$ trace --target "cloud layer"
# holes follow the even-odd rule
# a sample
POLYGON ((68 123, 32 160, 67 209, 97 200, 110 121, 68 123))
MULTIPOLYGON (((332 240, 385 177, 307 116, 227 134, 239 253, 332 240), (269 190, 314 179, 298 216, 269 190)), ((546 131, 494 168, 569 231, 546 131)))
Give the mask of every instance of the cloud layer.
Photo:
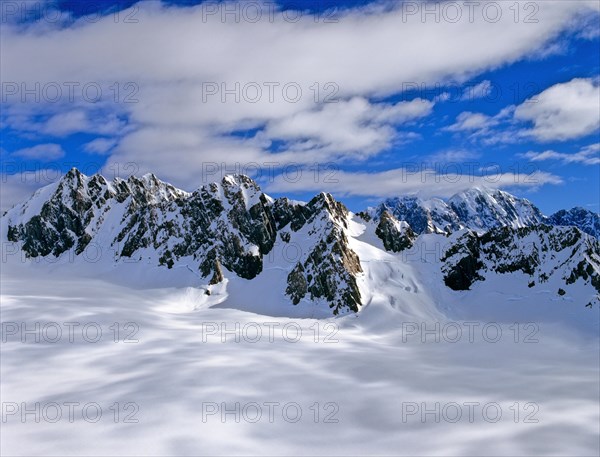
MULTIPOLYGON (((416 136, 411 127, 435 110, 435 102, 424 100, 382 103, 380 98, 400 93, 407 84, 461 83, 485 71, 541 54, 564 30, 575 30, 585 15, 598 10, 597 2, 551 2, 540 2, 535 22, 516 21, 507 6, 496 21, 485 1, 471 13, 464 8, 459 18, 439 6, 438 17, 409 14, 401 2, 387 2, 339 11, 334 22, 302 13, 296 21, 278 11, 251 21, 248 15, 239 17, 208 13, 206 6, 178 7, 145 1, 120 14, 117 22, 112 14, 94 21, 82 19, 66 24, 8 24, 1 30, 2 81, 17 84, 19 93, 6 100, 2 122, 17 131, 42 133, 61 138, 83 131, 104 137, 85 145, 86 152, 109 155, 108 162, 137 163, 140 172, 154 171, 183 188, 197 188, 199 175, 207 163, 244 164, 333 162, 357 164, 416 136), (21 85, 32 87, 56 84, 63 88, 62 97, 56 102, 22 103, 21 85), (134 14, 136 23, 122 20, 134 14), (103 97, 94 99, 99 86, 103 97)), ((537 104, 515 109, 514 119, 534 124, 527 133, 543 141, 554 133, 568 139, 598 127, 586 120, 591 111, 586 103, 599 87, 594 83, 583 80, 541 93, 537 104), (577 97, 571 106, 560 102, 577 97), (565 122, 575 112, 577 121, 565 122)), ((477 113, 463 113, 449 131, 475 131, 494 126, 495 118, 477 113)), ((484 97, 491 88, 488 80, 473 87, 471 98, 484 97)), ((388 187, 364 175, 374 195, 387 194, 388 187)), ((235 4, 220 6, 235 11, 235 4)), ((271 11, 265 3, 262 13, 271 11)))

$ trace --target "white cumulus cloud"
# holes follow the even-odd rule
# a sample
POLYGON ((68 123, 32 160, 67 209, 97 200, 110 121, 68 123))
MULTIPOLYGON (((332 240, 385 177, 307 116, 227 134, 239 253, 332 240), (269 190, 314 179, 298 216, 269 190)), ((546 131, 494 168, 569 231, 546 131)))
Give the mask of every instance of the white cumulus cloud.
POLYGON ((600 127, 600 86, 598 82, 591 79, 574 79, 568 82, 554 85, 517 107, 514 114, 515 119, 532 123, 533 127, 522 132, 526 136, 531 136, 540 141, 548 141, 557 140, 562 141, 582 137, 594 132, 600 127))
POLYGON ((18 150, 10 154, 14 157, 17 157, 25 159, 31 159, 44 162, 48 162, 65 157, 65 152, 59 144, 48 143, 46 144, 41 144, 31 147, 18 150))

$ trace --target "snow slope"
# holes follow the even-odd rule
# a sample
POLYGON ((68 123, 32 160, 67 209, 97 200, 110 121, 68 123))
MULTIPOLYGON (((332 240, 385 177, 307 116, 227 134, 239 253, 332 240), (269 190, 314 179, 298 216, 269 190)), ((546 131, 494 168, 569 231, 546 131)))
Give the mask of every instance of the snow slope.
MULTIPOLYGON (((488 302, 476 306, 461 306, 461 293, 439 291, 440 310, 452 309, 449 315, 430 308, 425 296, 414 293, 427 285, 427 276, 417 277, 408 270, 394 271, 388 256, 359 240, 352 243, 365 259, 365 275, 377 277, 383 289, 371 291, 369 302, 359 314, 321 320, 266 316, 241 310, 199 306, 194 291, 186 287, 135 289, 97 278, 79 278, 73 273, 31 264, 18 264, 2 270, 2 322, 24 323, 30 329, 48 322, 94 324, 104 330, 104 337, 96 343, 86 342, 77 330, 72 344, 66 336, 56 342, 34 342, 30 333, 26 344, 12 334, 0 347, 1 393, 3 404, 47 405, 53 403, 97 404, 104 414, 96 423, 84 420, 80 406, 75 406, 72 424, 64 407, 62 420, 50 423, 51 410, 36 424, 34 416, 8 415, 2 426, 1 455, 113 455, 117 456, 218 455, 404 455, 409 456, 598 455, 598 335, 552 322, 547 307, 532 320, 517 320, 521 333, 514 342, 514 308, 500 298, 473 291, 488 302), (411 407, 472 403, 476 404, 472 423, 465 408, 462 419, 451 423, 442 416, 401 415, 411 407), (232 411, 236 405, 261 404, 262 418, 254 423, 255 414, 221 416, 221 405, 232 411), (492 322, 499 322, 504 336, 497 342, 487 341, 480 329, 492 322), (500 408, 503 417, 495 423, 482 413, 484 404, 500 408), (247 325, 262 328, 262 339, 253 342, 253 331, 243 332, 247 325), (294 408, 284 417, 282 407, 293 403, 303 416, 295 422, 294 408), (280 329, 292 324, 288 337, 277 329, 270 341, 266 328, 280 329), (466 337, 465 322, 477 328, 472 342, 466 337), (217 404, 220 413, 203 417, 202 411, 217 404), (455 343, 452 332, 457 324, 464 334, 455 343), (113 341, 114 322, 121 330, 118 344, 113 341), (223 333, 212 332, 223 324, 229 332, 222 343, 223 333), (271 423, 266 404, 276 405, 271 423), (291 342, 298 327, 303 333, 299 341, 291 342), (531 343, 523 341, 533 333, 527 323, 535 324, 531 343), (390 303, 388 294, 393 288, 397 302, 390 303), (413 331, 424 324, 430 333, 413 331), (115 402, 120 413, 117 423, 114 418, 115 402), (515 423, 515 402, 520 415, 515 423), (320 415, 315 422, 315 402, 320 415), (444 330, 431 333, 437 324, 444 330), (320 331, 315 343, 315 327, 320 331)), ((588 313, 587 318, 598 323, 598 307, 588 313)), ((264 297, 247 295, 247 301, 259 302, 264 297)))
MULTIPOLYGON (((132 207, 148 199, 164 209, 164 221, 183 221, 173 205, 201 194, 180 194, 147 178, 123 184, 139 190, 121 200, 113 184, 95 181, 103 189, 89 198, 115 190, 107 211, 92 210, 88 225, 99 252, 88 248, 78 256, 74 246, 57 255, 29 257, 4 241, 0 282, 2 435, 0 455, 140 456, 245 455, 391 455, 421 456, 598 455, 600 306, 584 307, 594 290, 589 277, 566 285, 564 276, 583 261, 595 268, 594 242, 575 228, 497 229, 480 236, 463 228, 448 235, 433 233, 408 238, 412 246, 393 252, 385 249, 378 221, 350 213, 324 193, 306 204, 272 200, 235 180, 206 190, 229 209, 217 218, 220 223, 252 221, 247 227, 226 226, 226 231, 244 241, 239 252, 261 257, 261 268, 253 278, 245 278, 221 264, 222 280, 209 284, 193 255, 181 256, 170 268, 159 264, 156 250, 149 245, 119 258, 110 242, 122 231, 132 207), (286 290, 291 272, 302 263, 306 276, 325 271, 340 291, 349 286, 339 276, 354 256, 360 261, 352 276, 362 300, 358 311, 333 316, 326 296, 307 293, 294 305, 286 290), (445 267, 454 268, 471 245, 462 238, 469 233, 476 242, 481 279, 473 281, 469 290, 453 290, 445 285, 445 267), (534 286, 530 287, 532 276, 518 269, 499 274, 494 247, 503 249, 501 259, 527 266, 520 253, 537 260, 534 286), (279 226, 266 239, 254 224, 271 211, 279 226), (90 405, 103 411, 96 422, 81 412, 90 405), (272 242, 271 249, 263 254, 249 238, 272 242), (81 331, 89 327, 102 330, 96 343, 81 331), (227 198, 226 186, 235 187, 242 198, 227 198), (245 219, 254 208, 265 209, 259 218, 245 219), (55 421, 55 405, 59 404, 63 416, 55 421), (42 413, 22 415, 23 410, 34 411, 38 404, 42 413), (65 402, 75 408, 72 422, 65 402), (70 340, 67 323, 76 329, 70 340), (149 186, 163 190, 146 194, 149 186), (63 333, 54 339, 57 325, 63 333)), ((56 189, 47 189, 2 220, 2 240, 7 240, 8 220, 33 218, 56 189)), ((384 236, 407 233, 407 224, 392 220, 384 236)))

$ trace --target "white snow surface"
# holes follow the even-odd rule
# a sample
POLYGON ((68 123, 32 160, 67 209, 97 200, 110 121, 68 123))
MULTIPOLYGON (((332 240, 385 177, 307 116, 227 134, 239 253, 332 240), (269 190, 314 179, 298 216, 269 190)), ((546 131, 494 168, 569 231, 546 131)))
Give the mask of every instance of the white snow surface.
MULTIPOLYGON (((294 307, 284 293, 285 278, 297 261, 288 244, 279 242, 266 258, 263 272, 253 280, 244 280, 224 270, 227 280, 209 289, 199 284, 198 272, 181 263, 171 270, 146 260, 116 264, 106 256, 95 262, 72 261, 67 253, 56 262, 27 260, 10 254, 1 262, 1 321, 35 328, 35 324, 60 323, 64 335, 58 342, 23 342, 13 335, 0 345, 1 395, 3 404, 27 405, 73 402, 100 405, 104 416, 96 423, 85 421, 77 408, 72 424, 66 417, 56 422, 10 414, 2 424, 1 455, 154 455, 238 455, 331 456, 364 455, 422 456, 599 455, 599 309, 581 306, 589 289, 574 283, 561 298, 555 294, 558 282, 528 289, 528 277, 520 273, 496 275, 474 284, 472 291, 456 292, 444 287, 438 260, 446 238, 435 234, 420 236, 417 249, 397 254, 385 252, 374 232, 375 225, 353 218, 346 233, 364 271, 358 278, 364 308, 357 314, 327 318, 323 306, 304 300, 294 307), (472 423, 465 408, 458 422, 418 415, 402 418, 407 404, 429 407, 477 402, 472 423), (236 405, 261 404, 262 418, 255 422, 231 414, 203 417, 203 406, 217 404, 233 411, 236 405), (81 327, 94 322, 105 335, 95 344, 81 338, 81 327), (292 402, 299 406, 303 416, 296 422, 284 419, 281 407, 292 402), (503 416, 494 423, 482 415, 482 405, 498 404, 503 416), (136 343, 123 342, 132 327, 124 328, 129 323, 137 325, 136 343), (125 404, 137 405, 133 424, 122 421, 132 409, 123 410, 125 404), (64 323, 79 323, 71 344, 64 323), (523 422, 533 404, 536 409, 533 423, 523 422), (225 327, 230 333, 207 334, 214 326, 225 327), (116 423, 111 405, 120 404, 120 418, 116 423), (265 404, 276 402, 272 423, 265 404), (121 330, 119 342, 113 342, 115 322, 121 330), (515 422, 514 403, 520 404, 520 419, 515 422), (260 327, 263 336, 254 343, 255 327, 260 327), (319 420, 315 421, 314 404, 318 402, 319 420), (503 337, 493 343, 498 327, 503 337), (293 343, 298 327, 303 335, 293 343), (471 341, 467 328, 475 328, 471 341), (457 327, 462 331, 454 343, 457 327)), ((291 235, 301 248, 303 233, 291 235)))

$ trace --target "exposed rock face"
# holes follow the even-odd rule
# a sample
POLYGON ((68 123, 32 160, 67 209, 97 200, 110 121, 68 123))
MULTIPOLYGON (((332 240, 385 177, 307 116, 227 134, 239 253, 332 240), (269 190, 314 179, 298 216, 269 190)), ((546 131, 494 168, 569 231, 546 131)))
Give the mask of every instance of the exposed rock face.
MULTIPOLYGON (((197 274, 199 283, 208 286, 221 283, 231 275, 250 280, 260 275, 264 268, 266 256, 272 254, 277 243, 301 250, 298 257, 274 268, 284 271, 285 283, 279 286, 291 303, 312 302, 328 307, 334 315, 358 311, 362 306, 358 280, 363 272, 359 258, 349 241, 355 223, 345 206, 326 193, 321 193, 307 203, 294 202, 286 198, 273 199, 265 194, 253 180, 243 175, 229 175, 217 183, 208 184, 189 194, 159 180, 153 174, 110 181, 99 175, 88 177, 73 168, 60 181, 39 190, 26 202, 11 209, 1 219, 8 241, 17 242, 28 257, 62 256, 65 252, 81 257, 92 243, 111 253, 110 262, 142 259, 168 269, 182 266, 197 274)), ((600 241, 573 227, 553 227, 539 222, 582 226, 589 233, 598 234, 598 215, 580 208, 559 212, 547 219, 527 200, 518 199, 504 192, 474 189, 457 195, 446 201, 435 199, 425 201, 414 197, 391 199, 376 208, 359 214, 372 237, 373 231, 387 251, 400 252, 412 248, 420 233, 438 233, 451 243, 439 260, 445 284, 453 290, 467 290, 477 281, 485 280, 490 274, 520 272, 530 276, 529 287, 559 277, 558 289, 569 290, 569 285, 581 282, 600 292, 600 241)))
POLYGON ((453 245, 448 248, 442 258, 442 268, 446 285, 455 290, 468 290, 476 280, 484 280, 487 272, 508 273, 519 271, 532 277, 532 284, 548 281, 555 274, 568 285, 580 280, 590 284, 600 293, 600 241, 573 227, 555 227, 541 225, 534 227, 515 228, 503 227, 492 230, 481 236, 469 231, 459 237, 453 245))
POLYGON ((455 244, 446 251, 441 260, 444 262, 442 269, 444 276, 444 281, 447 286, 454 290, 468 290, 475 280, 484 280, 485 278, 479 274, 479 271, 484 265, 481 260, 481 250, 479 240, 477 234, 469 231, 460 237, 455 244))
POLYGON ((286 294, 292 299, 294 305, 298 304, 302 298, 304 298, 308 291, 308 285, 303 265, 299 262, 288 276, 288 281, 286 290, 286 294))
POLYGON ((215 263, 213 270, 213 276, 209 282, 209 285, 215 285, 223 281, 224 277, 220 264, 218 260, 216 260, 215 263))
POLYGON ((322 193, 306 204, 293 203, 285 198, 274 200, 264 194, 253 180, 243 175, 228 175, 221 182, 206 185, 190 194, 160 181, 153 175, 109 182, 99 174, 89 178, 73 168, 56 184, 43 189, 25 204, 6 213, 8 240, 21 243, 28 257, 58 256, 73 248, 79 255, 93 239, 103 246, 110 245, 117 262, 124 258, 155 258, 156 264, 171 268, 183 261, 188 267, 195 264, 200 277, 210 285, 222 282, 225 276, 222 266, 242 278, 253 279, 263 271, 263 256, 270 253, 277 239, 289 243, 297 232, 307 239, 301 268, 294 268, 289 275, 286 293, 295 304, 307 295, 310 300, 323 299, 335 313, 359 310, 361 303, 355 277, 361 270, 358 258, 350 248, 344 232, 348 223, 348 210, 330 195, 322 193))
POLYGON ((399 221, 388 211, 384 211, 381 216, 375 232, 378 237, 382 240, 386 250, 396 252, 400 252, 406 249, 411 248, 416 237, 413 231, 407 222, 403 221, 399 221))
POLYGON ((502 226, 521 227, 538 224, 544 222, 544 217, 538 209, 528 200, 517 198, 503 191, 473 188, 455 195, 446 201, 435 198, 425 200, 412 196, 389 199, 377 207, 369 210, 370 215, 377 219, 387 210, 399 220, 408 222, 413 231, 418 234, 427 233, 450 233, 466 228, 480 232, 484 232, 490 229, 502 226))
POLYGON ((398 220, 407 222, 413 231, 418 234, 427 233, 448 233, 462 228, 460 221, 456 214, 451 210, 445 202, 439 199, 432 199, 425 201, 419 198, 412 196, 389 199, 377 207, 369 210, 370 216, 377 220, 386 212, 390 213, 398 220))
POLYGON ((312 299, 325 299, 335 315, 350 311, 357 312, 361 305, 361 298, 355 275, 362 272, 358 256, 350 247, 343 228, 347 228, 348 212, 344 205, 335 201, 330 194, 321 193, 305 206, 305 210, 296 215, 290 222, 290 229, 295 232, 301 232, 304 237, 314 241, 310 243, 302 257, 288 276, 288 284, 286 292, 296 304, 307 295, 312 299))
MULTIPOLYGON (((25 204, 11 210, 4 216, 9 218, 8 235, 9 241, 21 241, 23 250, 31 257, 51 255, 58 256, 74 246, 76 254, 80 254, 102 226, 105 219, 114 206, 120 206, 124 209, 121 221, 133 227, 141 217, 139 213, 152 206, 185 197, 186 193, 158 180, 154 175, 146 175, 140 179, 132 177, 127 180, 115 179, 111 184, 103 177, 99 175, 88 177, 82 174, 76 169, 72 169, 56 184, 40 190, 25 204), (48 196, 43 191, 51 192, 48 196)), ((129 246, 124 246, 126 253, 129 246)), ((142 239, 141 232, 138 237, 142 239)))
POLYGON ((480 232, 499 227, 507 227, 516 228, 536 225, 544 222, 544 217, 537 207, 527 200, 518 198, 506 192, 498 190, 489 190, 473 188, 455 195, 448 200, 449 205, 463 225, 467 228, 480 232))
POLYGON ((182 201, 172 203, 160 213, 160 219, 153 234, 153 246, 158 249, 165 245, 171 245, 170 251, 176 258, 191 257, 201 260, 201 270, 205 277, 214 271, 215 258, 227 269, 246 279, 252 279, 262 271, 262 256, 270 251, 276 239, 276 228, 271 209, 271 205, 255 183, 244 175, 226 176, 220 184, 213 183, 201 188, 182 201))
POLYGON ((348 242, 344 234, 334 227, 327 238, 319 242, 317 246, 312 250, 302 265, 300 262, 288 278, 288 293, 296 283, 302 286, 292 296, 296 304, 306 293, 302 294, 305 285, 311 299, 322 298, 326 300, 335 315, 343 312, 352 311, 357 312, 361 305, 361 296, 354 276, 362 271, 358 257, 348 246, 348 242), (305 279, 298 278, 301 274, 305 279))
POLYGON ((548 217, 548 223, 552 225, 561 226, 573 226, 577 227, 582 231, 595 237, 600 239, 600 215, 580 207, 576 207, 569 210, 561 210, 548 217))

